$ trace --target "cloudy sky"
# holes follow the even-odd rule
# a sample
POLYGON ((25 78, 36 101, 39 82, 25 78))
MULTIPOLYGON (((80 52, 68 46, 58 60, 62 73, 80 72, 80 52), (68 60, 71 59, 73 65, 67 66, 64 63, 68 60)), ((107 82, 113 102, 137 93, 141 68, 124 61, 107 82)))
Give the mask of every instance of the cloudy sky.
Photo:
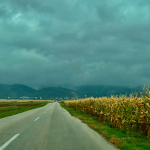
POLYGON ((43 0, 1 0, 0 5, 0 84, 11 84, 18 83, 23 84, 37 88, 44 86, 84 85, 111 85, 138 86, 150 82, 150 0, 90 0, 43 0))

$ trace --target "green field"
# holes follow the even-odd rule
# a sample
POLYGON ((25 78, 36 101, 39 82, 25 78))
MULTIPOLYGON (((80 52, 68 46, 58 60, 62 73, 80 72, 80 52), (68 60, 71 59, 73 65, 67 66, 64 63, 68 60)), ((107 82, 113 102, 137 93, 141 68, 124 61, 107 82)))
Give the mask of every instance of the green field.
POLYGON ((38 102, 34 102, 30 101, 32 102, 0 102, 0 118, 2 118, 13 115, 26 111, 40 107, 47 105, 47 102, 40 102, 42 101, 38 102))

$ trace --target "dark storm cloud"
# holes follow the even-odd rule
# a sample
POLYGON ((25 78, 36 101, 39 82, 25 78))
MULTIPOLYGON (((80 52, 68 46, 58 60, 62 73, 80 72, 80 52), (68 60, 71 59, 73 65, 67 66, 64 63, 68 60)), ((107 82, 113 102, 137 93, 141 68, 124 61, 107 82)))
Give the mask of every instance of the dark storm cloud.
POLYGON ((116 0, 110 0, 106 1, 98 0, 75 0, 54 0, 56 1, 48 0, 44 1, 38 0, 32 0, 28 1, 24 0, 2 0, 0 4, 0 83, 6 83, 11 84, 16 83, 20 83, 36 87, 51 85, 53 86, 62 85, 75 85, 96 84, 119 85, 136 86, 145 84, 150 82, 150 73, 149 69, 150 63, 150 27, 150 1, 134 0, 128 0, 124 1, 116 0))

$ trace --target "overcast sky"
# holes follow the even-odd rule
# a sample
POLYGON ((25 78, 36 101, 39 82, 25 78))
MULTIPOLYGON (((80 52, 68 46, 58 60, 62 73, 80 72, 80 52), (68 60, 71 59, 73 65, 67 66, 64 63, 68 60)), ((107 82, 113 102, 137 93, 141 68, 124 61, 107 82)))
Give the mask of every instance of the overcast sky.
POLYGON ((150 82, 150 0, 65 0, 1 0, 0 5, 0 83, 7 84, 11 84, 18 83, 27 85, 36 88, 43 86, 85 85, 111 85, 138 86, 150 82))

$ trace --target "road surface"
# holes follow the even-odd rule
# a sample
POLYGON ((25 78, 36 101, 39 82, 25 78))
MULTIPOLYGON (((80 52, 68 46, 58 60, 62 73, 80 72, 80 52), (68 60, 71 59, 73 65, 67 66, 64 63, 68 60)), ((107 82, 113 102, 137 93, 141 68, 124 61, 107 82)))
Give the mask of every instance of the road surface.
POLYGON ((43 107, 25 112, 12 116, 0 119, 0 150, 57 150, 118 150, 113 145, 109 143, 96 132, 91 129, 85 124, 78 119, 72 116, 56 102, 54 103, 50 103, 43 107))

